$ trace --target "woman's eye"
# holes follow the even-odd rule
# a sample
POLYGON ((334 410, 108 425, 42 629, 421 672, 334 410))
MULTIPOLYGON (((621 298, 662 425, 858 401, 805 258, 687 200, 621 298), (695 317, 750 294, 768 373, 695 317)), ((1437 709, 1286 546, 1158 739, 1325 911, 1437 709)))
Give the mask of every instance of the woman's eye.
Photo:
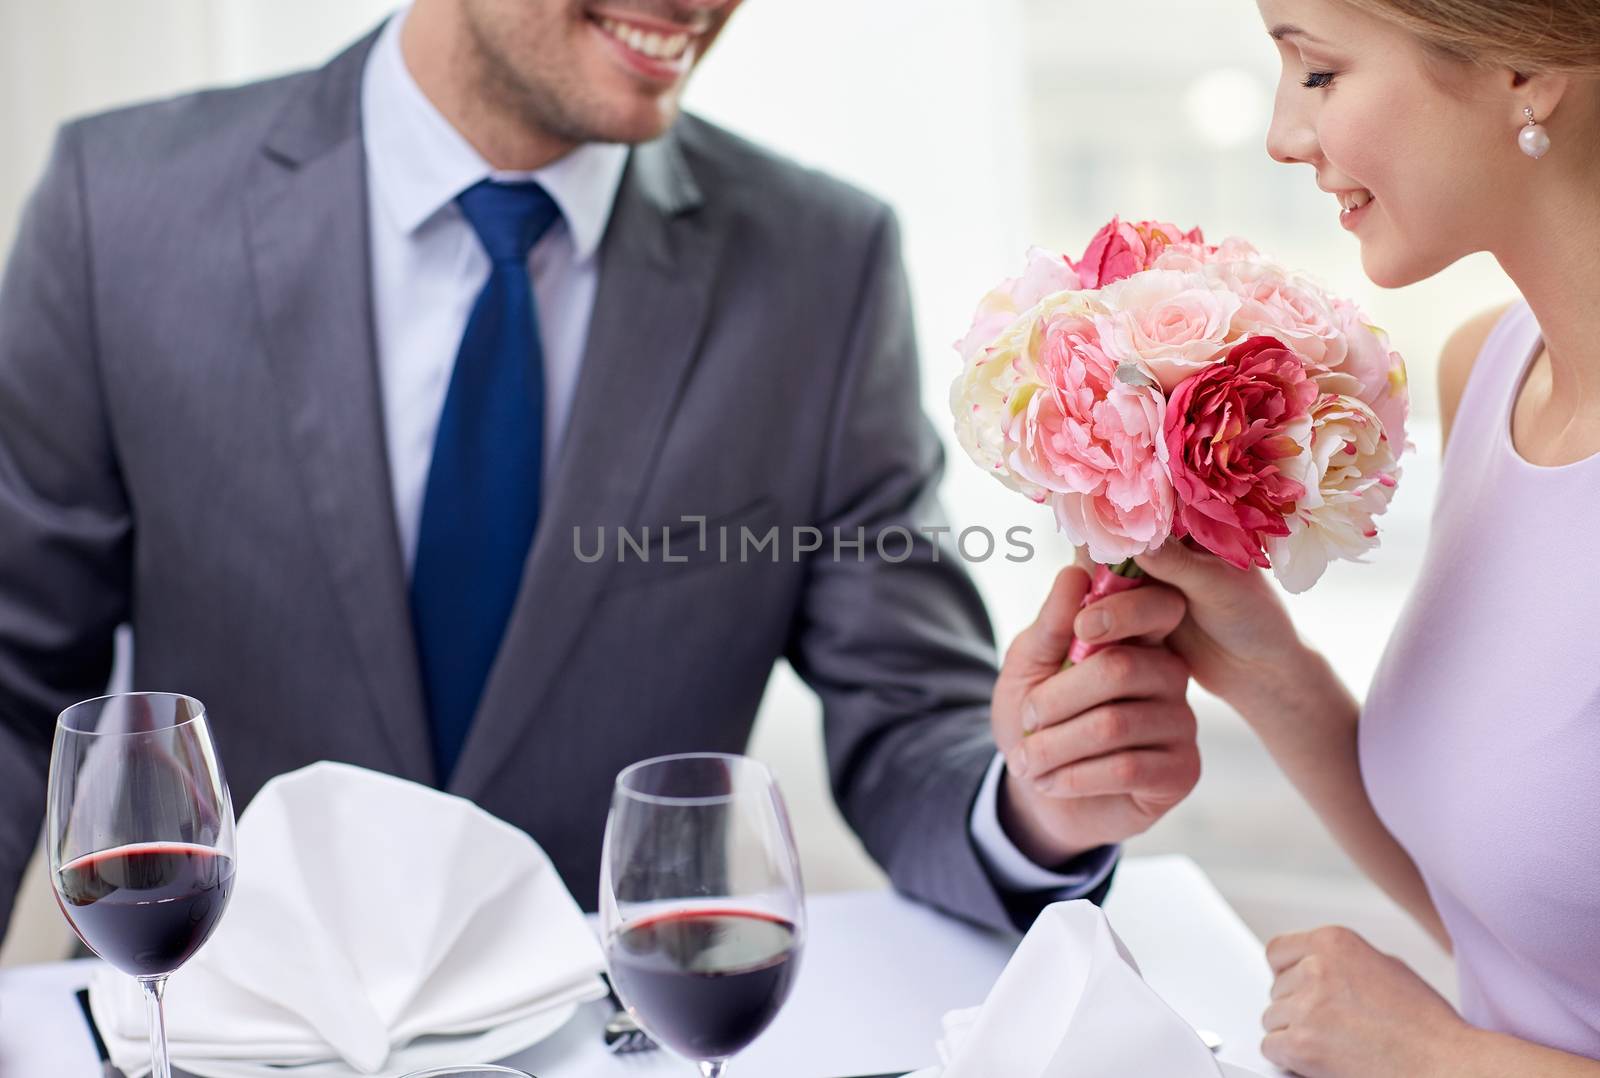
POLYGON ((1307 88, 1316 89, 1325 88, 1333 83, 1334 73, 1330 72, 1309 72, 1302 81, 1302 85, 1307 88))

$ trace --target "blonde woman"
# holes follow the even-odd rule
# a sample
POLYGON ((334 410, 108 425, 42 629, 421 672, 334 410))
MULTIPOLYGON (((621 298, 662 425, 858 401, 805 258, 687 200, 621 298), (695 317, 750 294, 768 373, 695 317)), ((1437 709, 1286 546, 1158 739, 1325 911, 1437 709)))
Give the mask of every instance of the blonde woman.
MULTIPOLYGON (((1427 278, 1472 251, 1492 251, 1526 300, 1466 323, 1449 342, 1442 360, 1440 392, 1447 442, 1428 559, 1363 708, 1295 632, 1267 580, 1174 544, 1140 563, 1165 584, 1108 599, 1078 617, 1076 632, 1101 642, 1164 631, 1184 600, 1188 611, 1170 641, 1198 682, 1236 706, 1354 859, 1456 956, 1461 1014, 1412 972, 1345 929, 1327 929, 1273 940, 1267 952, 1276 977, 1262 1051, 1275 1063, 1311 1078, 1600 1076, 1600 809, 1600 578, 1593 561, 1600 530, 1600 3, 1595 0, 1258 0, 1284 68, 1268 145, 1277 161, 1309 165, 1378 285, 1398 287, 1427 278)), ((1082 681, 1141 683, 1144 649, 1115 647, 1084 664, 1082 681)), ((1067 573, 1050 602, 1070 604, 1082 589, 1067 573)), ((1053 760, 1029 759, 1030 774, 1049 774, 1053 760)), ((1043 758, 1049 740, 1038 738, 1026 750, 1043 758)), ((1051 778, 1071 786, 1071 766, 1051 778)))

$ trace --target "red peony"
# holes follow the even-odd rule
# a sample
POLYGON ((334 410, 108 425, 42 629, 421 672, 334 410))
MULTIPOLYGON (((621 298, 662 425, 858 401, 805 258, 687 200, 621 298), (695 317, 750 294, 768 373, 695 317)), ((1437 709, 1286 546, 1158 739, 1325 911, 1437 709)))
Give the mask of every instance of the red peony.
POLYGON ((1240 569, 1271 566, 1264 548, 1266 538, 1289 535, 1289 519, 1307 490, 1302 481, 1312 427, 1312 409, 1320 393, 1305 360, 1274 337, 1256 336, 1236 345, 1226 357, 1179 384, 1169 399, 1163 428, 1169 456, 1169 470, 1180 503, 1172 525, 1175 537, 1191 536, 1198 544, 1240 569))

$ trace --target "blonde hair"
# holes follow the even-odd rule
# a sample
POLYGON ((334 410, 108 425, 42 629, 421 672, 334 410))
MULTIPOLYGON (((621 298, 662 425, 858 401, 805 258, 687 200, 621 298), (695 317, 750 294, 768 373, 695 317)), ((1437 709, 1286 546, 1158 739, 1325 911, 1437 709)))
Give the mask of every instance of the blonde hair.
POLYGON ((1446 54, 1477 63, 1506 67, 1521 73, 1555 72, 1600 77, 1600 0, 1346 0, 1351 6, 1397 24, 1446 54))

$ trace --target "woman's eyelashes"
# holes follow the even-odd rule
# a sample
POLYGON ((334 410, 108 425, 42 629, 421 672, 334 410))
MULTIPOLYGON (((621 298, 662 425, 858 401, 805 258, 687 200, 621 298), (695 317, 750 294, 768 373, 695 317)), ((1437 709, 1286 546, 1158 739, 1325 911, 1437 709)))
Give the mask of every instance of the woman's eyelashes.
POLYGON ((1318 89, 1325 88, 1331 85, 1336 75, 1332 72, 1311 71, 1306 74, 1301 83, 1305 87, 1311 89, 1318 89))

